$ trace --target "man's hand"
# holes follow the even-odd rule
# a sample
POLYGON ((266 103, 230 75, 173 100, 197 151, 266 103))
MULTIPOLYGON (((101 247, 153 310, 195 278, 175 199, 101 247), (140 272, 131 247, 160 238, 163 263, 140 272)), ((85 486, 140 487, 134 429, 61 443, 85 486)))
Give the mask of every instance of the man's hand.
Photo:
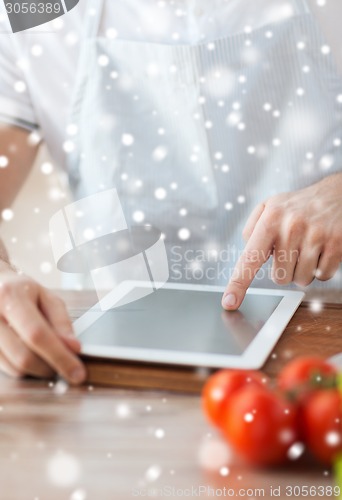
POLYGON ((285 193, 277 195, 256 207, 250 216, 243 231, 246 246, 234 269, 231 279, 223 295, 222 304, 225 309, 234 310, 240 306, 247 290, 261 266, 273 255, 272 276, 273 281, 280 285, 286 285, 293 281, 300 286, 308 286, 315 277, 323 281, 332 278, 342 261, 342 174, 339 173, 328 177, 313 185, 293 193, 285 193))
POLYGON ((32 280, 15 272, 4 262, 0 262, 0 369, 11 376, 18 377, 28 375, 46 378, 50 377, 57 373, 73 384, 78 384, 84 381, 86 375, 85 370, 77 355, 80 349, 79 341, 73 336, 72 325, 63 301, 52 293, 32 280))

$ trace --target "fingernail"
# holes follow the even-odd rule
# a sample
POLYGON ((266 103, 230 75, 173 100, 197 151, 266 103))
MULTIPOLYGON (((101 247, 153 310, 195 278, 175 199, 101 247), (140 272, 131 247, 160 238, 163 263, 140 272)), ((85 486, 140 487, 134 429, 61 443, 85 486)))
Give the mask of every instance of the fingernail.
POLYGON ((84 368, 82 367, 78 367, 71 372, 70 377, 71 382, 77 384, 83 382, 86 376, 86 372, 84 368))
POLYGON ((223 302, 224 306, 228 307, 232 307, 233 306, 236 304, 236 298, 235 294, 231 293, 229 293, 223 300, 223 302))

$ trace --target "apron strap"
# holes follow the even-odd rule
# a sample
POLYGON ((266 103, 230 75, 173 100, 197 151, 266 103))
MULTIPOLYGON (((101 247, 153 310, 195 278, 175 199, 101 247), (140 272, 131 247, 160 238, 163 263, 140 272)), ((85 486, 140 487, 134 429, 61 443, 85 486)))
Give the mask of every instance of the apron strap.
POLYGON ((84 39, 89 38, 96 37, 99 31, 103 10, 104 4, 104 0, 87 0, 86 16, 84 32, 84 39))
POLYGON ((306 14, 311 13, 311 10, 307 2, 307 0, 297 0, 297 5, 301 12, 301 14, 306 14))

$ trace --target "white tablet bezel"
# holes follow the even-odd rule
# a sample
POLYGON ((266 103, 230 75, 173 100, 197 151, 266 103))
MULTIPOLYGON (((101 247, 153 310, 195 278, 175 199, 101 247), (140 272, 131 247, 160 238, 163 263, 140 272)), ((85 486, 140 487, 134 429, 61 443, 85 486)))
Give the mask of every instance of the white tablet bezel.
MULTIPOLYGON (((268 295, 282 297, 282 299, 270 317, 246 349, 241 355, 229 355, 194 353, 167 350, 125 347, 111 347, 98 345, 86 346, 82 345, 81 354, 93 357, 140 362, 146 362, 197 367, 218 368, 257 369, 263 365, 275 345, 303 299, 305 292, 297 291, 251 288, 247 290, 247 295, 268 295)), ((107 311, 100 309, 99 302, 74 322, 74 330, 78 337, 107 311)), ((132 288, 151 286, 151 282, 144 282, 126 281, 111 292, 111 301, 113 306, 123 298, 132 288)), ((224 287, 188 284, 166 283, 163 288, 178 290, 219 292, 223 293, 224 287)))

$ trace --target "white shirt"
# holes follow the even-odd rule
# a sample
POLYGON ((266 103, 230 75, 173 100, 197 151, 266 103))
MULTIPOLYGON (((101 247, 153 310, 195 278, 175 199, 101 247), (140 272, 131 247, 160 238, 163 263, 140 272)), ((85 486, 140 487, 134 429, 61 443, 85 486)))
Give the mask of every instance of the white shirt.
MULTIPOLYGON (((6 123, 15 124, 28 129, 39 128, 41 136, 46 143, 56 164, 65 167, 65 152, 63 148, 67 148, 68 133, 72 134, 72 128, 68 127, 68 113, 76 75, 77 63, 82 36, 82 28, 87 2, 83 0, 71 12, 43 26, 12 35, 2 1, 0 4, 0 54, 0 120, 6 123)), ((191 44, 208 41, 225 36, 261 27, 270 23, 296 14, 296 7, 286 0, 272 0, 272 6, 268 0, 253 2, 246 0, 117 0, 107 0, 100 30, 100 36, 125 40, 144 41, 167 44, 191 44)))
MULTIPOLYGON (((69 13, 63 17, 37 28, 18 34, 0 34, 0 121, 33 129, 40 129, 40 133, 49 148, 55 163, 65 169, 69 146, 78 130, 67 120, 76 83, 77 65, 83 38, 83 29, 86 12, 87 0, 83 0, 69 13)), ((121 47, 129 45, 124 41, 147 42, 151 44, 190 46, 200 43, 209 49, 213 41, 227 40, 230 36, 243 33, 246 39, 251 31, 256 30, 263 40, 273 37, 270 25, 294 17, 305 9, 305 0, 217 0, 106 0, 98 35, 102 39, 99 45, 106 45, 106 39, 122 41, 121 47)), ((260 176, 256 168, 252 169, 246 179, 246 171, 240 170, 241 157, 239 153, 231 180, 231 187, 238 200, 231 219, 238 222, 228 239, 238 248, 242 247, 240 225, 260 197, 261 187, 269 197, 277 180, 275 176, 277 161, 270 157, 267 174, 260 176), (254 175, 257 181, 253 184, 247 204, 240 188, 245 188, 246 180, 253 183, 254 175), (268 190, 267 179, 273 181, 268 190)), ((280 141, 277 136, 273 141, 272 155, 279 155, 278 162, 288 160, 282 171, 284 181, 296 189, 302 179, 306 182, 306 162, 304 155, 291 157, 291 148, 287 147, 284 155, 279 147, 280 141)), ((327 71, 323 85, 334 86, 333 90, 329 88, 330 106, 328 112, 322 103, 318 107, 324 107, 325 129, 329 137, 324 137, 324 150, 330 146, 330 136, 339 126, 338 119, 333 119, 333 131, 328 127, 339 90, 334 88, 340 82, 327 71)), ((295 116, 288 123, 281 114, 280 127, 289 133, 298 146, 299 140, 291 127, 294 122, 300 125, 304 143, 312 121, 310 114, 307 122, 296 121, 295 116)), ((99 175, 92 164, 86 164, 84 171, 80 164, 81 180, 88 188, 96 190, 99 175)), ((312 80, 315 92, 320 95, 320 68, 325 68, 320 58, 320 64, 312 80)), ((126 54, 132 69, 146 62, 142 59, 134 59, 121 49, 120 55, 126 63, 126 54)), ((8 31, 9 27, 2 1, 0 4, 0 30, 8 31)), ((290 39, 291 49, 297 53, 302 49, 295 44, 306 42, 290 39)), ((320 165, 309 165, 308 173, 313 166, 313 175, 326 175, 320 171, 320 165)), ((250 143, 245 150, 245 164, 247 155, 254 155, 256 149, 250 143)), ((91 137, 87 144, 91 151, 101 148, 91 137)), ((281 52, 275 59, 280 75, 283 69, 281 52)), ((321 142, 322 128, 318 121, 317 142, 321 142)), ((195 207, 201 204, 200 196, 195 188, 195 207)), ((174 212, 165 205, 168 218, 174 219, 174 212)), ((193 176, 185 184, 185 188, 193 186, 193 176)), ((340 168, 341 163, 339 155, 333 168, 340 168)), ((201 214, 194 209, 193 214, 202 220, 201 214)), ((299 99, 303 94, 303 89, 297 88, 299 99)), ((77 194, 84 196, 89 194, 87 189, 77 194)), ((231 203, 225 203, 225 210, 229 212, 231 203)), ((102 110, 95 102, 93 111, 102 110)), ((319 45, 315 53, 322 57, 319 45)), ((145 90, 149 91, 149 82, 145 81, 145 90)), ((160 210, 157 215, 163 217, 164 212, 160 210)), ((287 190, 287 184, 278 187, 287 190)), ((229 45, 229 50, 233 51, 234 45, 229 45)), ((291 104, 284 102, 284 109, 291 104)), ((202 232, 205 228, 199 227, 197 231, 202 232)), ((266 152, 262 148, 261 159, 266 152)), ((249 103, 254 103, 252 94, 249 103)), ((106 136, 105 140, 110 142, 110 137, 106 136)), ((287 79, 287 72, 282 78, 287 79)), ((257 119, 252 123, 259 124, 257 119)))

